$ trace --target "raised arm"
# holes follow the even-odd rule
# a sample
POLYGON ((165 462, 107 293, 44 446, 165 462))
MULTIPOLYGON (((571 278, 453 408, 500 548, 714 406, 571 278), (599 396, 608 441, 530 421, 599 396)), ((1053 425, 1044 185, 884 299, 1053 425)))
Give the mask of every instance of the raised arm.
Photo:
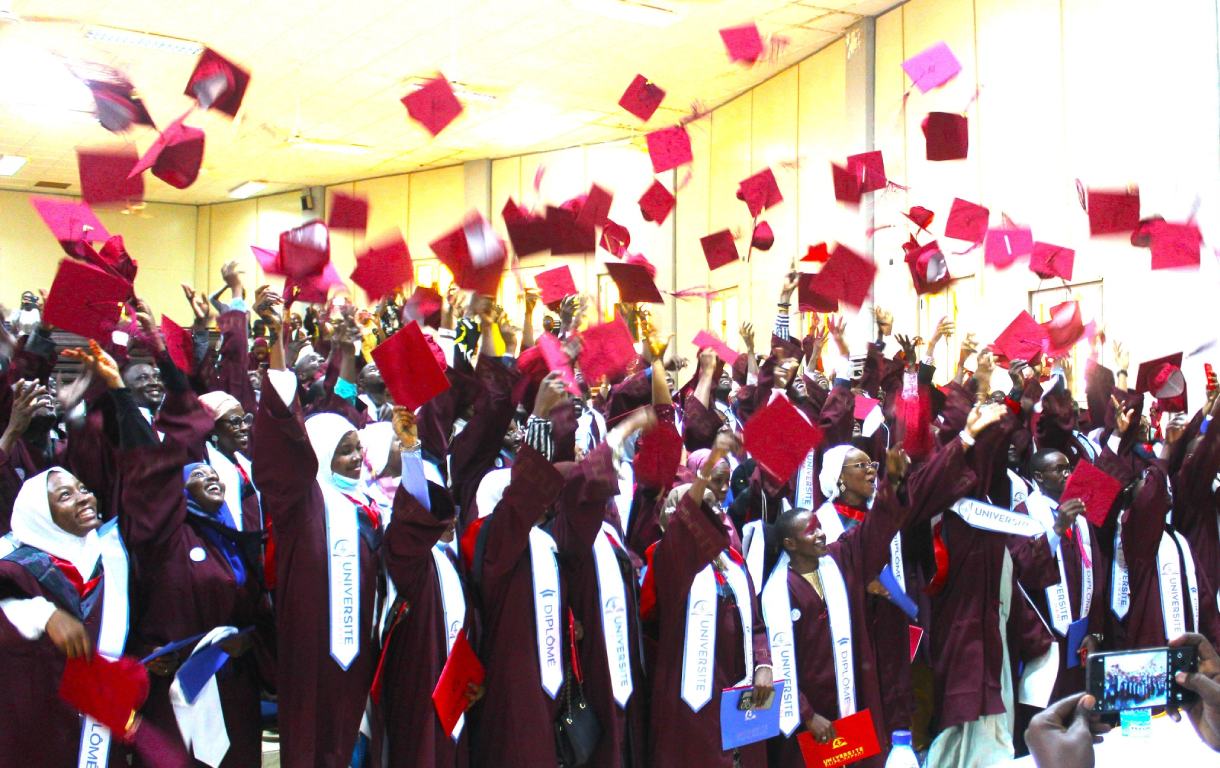
POLYGON ((539 454, 528 447, 521 447, 511 470, 511 480, 487 525, 481 583, 490 588, 508 576, 528 546, 529 533, 563 489, 563 478, 560 472, 539 454))
POLYGON ((653 560, 658 593, 680 599, 696 575, 729 545, 728 533, 717 513, 702 502, 707 486, 710 472, 723 457, 723 451, 714 449, 688 491, 682 498, 668 523, 665 534, 657 544, 653 560))

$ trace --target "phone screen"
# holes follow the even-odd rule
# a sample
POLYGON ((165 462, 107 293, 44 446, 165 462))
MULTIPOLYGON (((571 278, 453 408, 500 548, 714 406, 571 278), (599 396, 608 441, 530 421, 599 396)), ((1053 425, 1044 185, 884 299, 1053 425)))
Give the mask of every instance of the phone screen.
POLYGON ((1168 655, 1164 649, 1124 653, 1105 654, 1101 660, 1105 664, 1099 710, 1116 711, 1166 706, 1168 702, 1169 684, 1168 655))

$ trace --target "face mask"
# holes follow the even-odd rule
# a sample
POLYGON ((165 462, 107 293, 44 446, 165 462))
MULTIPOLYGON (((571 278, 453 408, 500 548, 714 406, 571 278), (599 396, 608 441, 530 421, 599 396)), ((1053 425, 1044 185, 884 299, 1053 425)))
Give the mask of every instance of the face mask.
POLYGON ((335 487, 341 491, 350 492, 356 491, 360 485, 359 479, 354 479, 332 472, 332 482, 335 487))

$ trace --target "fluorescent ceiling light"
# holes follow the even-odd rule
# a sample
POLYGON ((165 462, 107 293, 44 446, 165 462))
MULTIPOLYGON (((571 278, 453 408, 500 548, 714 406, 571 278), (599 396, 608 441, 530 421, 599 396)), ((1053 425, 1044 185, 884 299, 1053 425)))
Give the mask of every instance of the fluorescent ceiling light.
POLYGON ((13 176, 26 164, 27 158, 21 156, 11 155, 0 155, 0 176, 13 176))
POLYGON ((93 26, 86 29, 86 38, 97 42, 132 46, 174 54, 189 55, 197 55, 203 51, 203 45, 195 41, 163 35, 106 26, 93 26))
POLYGON ((293 136, 288 139, 288 144, 293 148, 353 155, 362 155, 370 153, 373 149, 366 145, 293 136))
POLYGON ((657 27, 667 27, 678 21, 682 15, 679 10, 664 0, 569 0, 570 5, 578 9, 620 21, 657 27))
POLYGON ((248 198, 264 190, 269 184, 263 181, 248 181, 228 191, 228 197, 236 199, 243 199, 248 198))

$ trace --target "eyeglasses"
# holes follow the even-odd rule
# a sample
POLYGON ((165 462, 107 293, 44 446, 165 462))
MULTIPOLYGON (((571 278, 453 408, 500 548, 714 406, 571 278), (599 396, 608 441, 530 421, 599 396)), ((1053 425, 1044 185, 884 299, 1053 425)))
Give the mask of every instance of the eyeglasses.
POLYGON ((869 468, 875 470, 879 470, 879 462, 860 462, 849 464, 844 464, 842 468, 846 469, 850 468, 863 470, 869 468))
POLYGON ((237 417, 235 416, 219 420, 220 423, 230 428, 236 429, 242 426, 251 426, 254 421, 254 414, 247 414, 243 417, 237 417))

